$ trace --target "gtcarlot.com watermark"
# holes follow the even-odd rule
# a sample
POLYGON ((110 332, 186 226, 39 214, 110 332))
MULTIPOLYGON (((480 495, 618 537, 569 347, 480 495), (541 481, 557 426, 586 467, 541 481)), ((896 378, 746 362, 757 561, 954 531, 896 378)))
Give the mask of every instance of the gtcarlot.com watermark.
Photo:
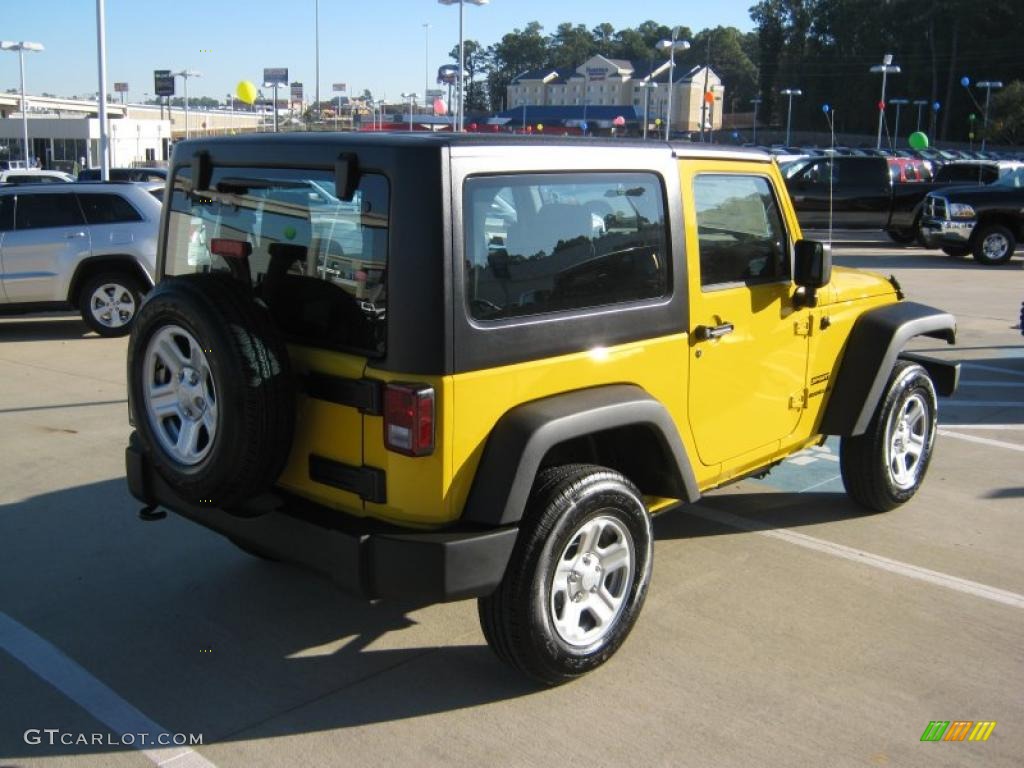
POLYGON ((63 731, 55 728, 27 729, 22 736, 27 745, 99 746, 130 747, 138 748, 143 747, 198 746, 203 745, 203 734, 167 733, 152 734, 148 733, 90 733, 63 731))

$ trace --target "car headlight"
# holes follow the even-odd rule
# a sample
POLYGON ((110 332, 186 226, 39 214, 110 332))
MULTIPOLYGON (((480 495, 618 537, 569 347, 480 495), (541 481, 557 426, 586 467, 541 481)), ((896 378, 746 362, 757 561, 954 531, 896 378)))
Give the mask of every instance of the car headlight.
POLYGON ((951 203, 949 206, 949 214, 951 218, 971 218, 975 217, 975 210, 969 204, 955 203, 951 203))

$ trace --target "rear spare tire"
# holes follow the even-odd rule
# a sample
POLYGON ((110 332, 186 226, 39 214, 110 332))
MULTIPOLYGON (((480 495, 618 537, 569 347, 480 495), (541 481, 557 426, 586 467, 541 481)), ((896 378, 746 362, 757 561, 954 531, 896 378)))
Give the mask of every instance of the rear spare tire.
POLYGON ((136 318, 128 349, 129 398, 138 435, 155 470, 182 498, 192 503, 231 508, 268 489, 282 471, 290 450, 294 426, 295 394, 287 351, 266 310, 252 300, 247 287, 222 274, 198 274, 165 279, 151 292, 136 318))

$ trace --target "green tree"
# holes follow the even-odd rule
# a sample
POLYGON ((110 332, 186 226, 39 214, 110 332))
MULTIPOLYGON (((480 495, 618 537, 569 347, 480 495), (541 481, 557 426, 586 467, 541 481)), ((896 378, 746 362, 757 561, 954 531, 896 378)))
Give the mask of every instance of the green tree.
MULTIPOLYGON (((477 81, 477 77, 486 72, 488 65, 488 58, 487 51, 475 40, 464 40, 463 45, 464 67, 466 82, 466 104, 467 110, 487 110, 489 101, 486 85, 477 81)), ((449 56, 457 66, 459 58, 459 48, 456 44, 450 52, 449 56)))
POLYGON ((506 108, 507 87, 515 77, 527 71, 550 65, 546 38, 542 34, 543 26, 533 20, 523 30, 517 29, 503 36, 501 40, 487 49, 488 89, 492 108, 498 110, 506 108))
POLYGON ((993 96, 990 118, 990 140, 1016 145, 1024 144, 1024 82, 1016 80, 1007 84, 1004 90, 993 96))
POLYGON ((558 25, 557 31, 550 37, 550 49, 549 64, 555 67, 577 67, 598 52, 598 44, 591 32, 582 24, 574 25, 568 21, 558 25))

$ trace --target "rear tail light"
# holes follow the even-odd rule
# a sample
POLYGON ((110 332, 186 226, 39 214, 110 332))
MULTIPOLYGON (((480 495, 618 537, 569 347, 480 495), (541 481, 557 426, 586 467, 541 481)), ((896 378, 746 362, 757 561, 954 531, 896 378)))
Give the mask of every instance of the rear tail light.
POLYGON ((414 384, 388 384, 385 389, 384 398, 384 438, 386 447, 392 451, 412 456, 422 456, 431 454, 434 447, 434 391, 432 387, 414 384))
POLYGON ((244 241, 226 238, 214 238, 210 240, 209 249, 212 253, 229 259, 243 259, 248 257, 252 251, 252 246, 248 241, 244 241))

